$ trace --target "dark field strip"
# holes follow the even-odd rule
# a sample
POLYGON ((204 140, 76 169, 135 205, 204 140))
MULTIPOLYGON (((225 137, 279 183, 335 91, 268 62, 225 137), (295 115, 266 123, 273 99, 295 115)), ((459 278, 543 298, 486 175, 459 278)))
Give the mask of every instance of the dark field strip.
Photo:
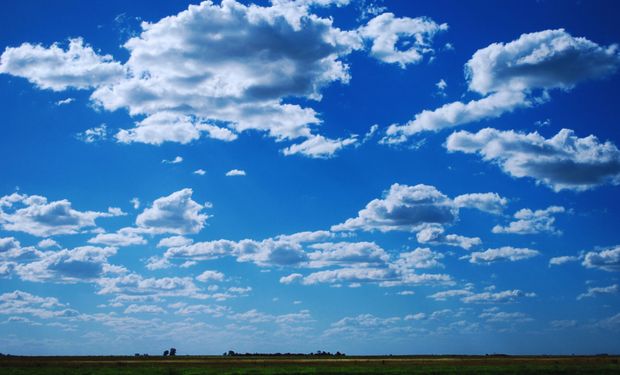
POLYGON ((488 356, 406 356, 372 357, 321 358, 313 357, 258 357, 180 356, 173 359, 161 357, 10 357, 0 358, 0 375, 184 375, 221 374, 620 374, 620 357, 612 356, 588 357, 578 356, 556 357, 542 357, 528 356, 524 357, 488 356))

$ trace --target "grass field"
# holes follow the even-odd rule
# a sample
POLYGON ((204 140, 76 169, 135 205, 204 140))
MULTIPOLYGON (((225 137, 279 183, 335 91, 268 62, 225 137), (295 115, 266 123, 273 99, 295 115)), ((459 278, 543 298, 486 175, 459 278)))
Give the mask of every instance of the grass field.
POLYGON ((620 374, 620 356, 598 356, 594 357, 578 356, 553 357, 549 356, 407 356, 330 358, 308 357, 233 357, 208 356, 179 356, 173 358, 165 357, 0 357, 0 374, 5 375, 145 375, 149 374, 164 375, 239 374, 620 374))

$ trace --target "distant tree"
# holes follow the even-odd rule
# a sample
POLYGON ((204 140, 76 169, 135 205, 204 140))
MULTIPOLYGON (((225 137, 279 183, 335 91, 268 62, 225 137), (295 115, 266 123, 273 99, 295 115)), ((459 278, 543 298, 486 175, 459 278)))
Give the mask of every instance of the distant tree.
POLYGON ((168 356, 169 355, 169 351, 167 350, 166 349, 163 353, 163 356, 168 356))
POLYGON ((135 353, 134 355, 135 357, 139 357, 140 355, 140 353, 135 353))
POLYGON ((175 356, 176 354, 176 350, 175 348, 171 348, 169 354, 171 356, 175 356))
POLYGON ((236 354, 233 350, 229 350, 228 352, 228 356, 234 356, 236 354))

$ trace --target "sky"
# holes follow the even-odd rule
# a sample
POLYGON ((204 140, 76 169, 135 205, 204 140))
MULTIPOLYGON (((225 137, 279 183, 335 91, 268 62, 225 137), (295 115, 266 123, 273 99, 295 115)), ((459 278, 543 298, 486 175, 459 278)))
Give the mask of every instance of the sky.
POLYGON ((3 3, 0 22, 0 352, 27 355, 160 353, 173 346, 182 354, 340 351, 349 354, 588 354, 620 352, 620 199, 620 159, 617 102, 620 93, 618 3, 613 1, 503 1, 500 7, 485 1, 290 0, 188 3, 184 1, 12 1, 3 3))

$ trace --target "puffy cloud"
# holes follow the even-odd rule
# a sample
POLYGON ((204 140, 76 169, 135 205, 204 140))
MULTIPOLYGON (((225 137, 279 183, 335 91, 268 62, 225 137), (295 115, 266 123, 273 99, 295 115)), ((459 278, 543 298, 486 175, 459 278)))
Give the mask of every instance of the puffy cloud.
POLYGON ((4 238, 0 238, 0 253, 5 253, 10 251, 11 250, 18 249, 21 247, 20 242, 13 237, 8 237, 4 238))
POLYGON ((600 269, 611 272, 620 271, 620 246, 616 246, 611 248, 599 251, 591 251, 586 253, 583 259, 582 265, 588 268, 595 268, 600 269))
POLYGON ((131 143, 136 142, 157 145, 167 142, 174 142, 184 144, 189 143, 200 138, 203 133, 206 133, 208 137, 225 141, 231 141, 237 138, 235 134, 226 128, 222 128, 209 124, 202 120, 168 111, 161 111, 153 114, 136 123, 135 127, 131 129, 121 129, 115 136, 118 141, 122 143, 131 143))
POLYGON ((605 77, 616 72, 620 63, 620 57, 616 45, 603 47, 585 38, 572 36, 562 29, 548 30, 521 35, 517 40, 507 43, 494 43, 485 48, 478 50, 466 64, 465 69, 470 91, 485 95, 485 97, 465 103, 459 101, 447 104, 435 110, 425 110, 416 115, 414 119, 403 125, 394 124, 389 127, 382 143, 398 143, 406 141, 410 136, 423 131, 435 131, 485 119, 494 118, 520 107, 527 107, 548 100, 547 90, 556 89, 569 90, 581 81, 605 77), (534 95, 534 90, 544 90, 543 95, 538 97, 534 95))
POLYGON ((158 198, 153 203, 151 207, 145 209, 136 219, 136 223, 140 230, 151 233, 172 233, 176 234, 197 233, 204 227, 205 222, 210 216, 200 212, 205 208, 211 207, 208 204, 202 205, 192 200, 193 189, 186 188, 173 193, 168 196, 158 198))
POLYGON ((158 242, 157 247, 177 247, 189 245, 193 243, 193 240, 182 236, 170 236, 172 237, 167 237, 162 239, 158 242))
POLYGON ((525 298, 531 298, 536 296, 536 294, 532 292, 527 293, 517 289, 513 290, 509 290, 498 292, 487 292, 477 293, 462 297, 462 301, 466 303, 506 303, 513 302, 518 299, 525 298))
POLYGON ((198 175, 203 176, 206 174, 206 171, 202 169, 198 169, 193 172, 193 174, 194 174, 198 175))
MULTIPOLYGON (((39 242, 37 245, 39 248, 44 248, 42 249, 53 247, 61 247, 55 240, 48 238, 40 241, 39 242)), ((0 244, 0 250, 2 247, 0 244)), ((1 244, 1 239, 0 238, 0 242, 1 244)))
POLYGON ((291 145, 283 150, 283 154, 286 155, 300 154, 306 156, 314 158, 329 158, 334 156, 336 152, 345 147, 351 145, 356 144, 358 141, 356 136, 352 136, 344 139, 330 139, 320 135, 316 135, 307 139, 301 143, 291 145))
POLYGON ((219 271, 207 270, 202 273, 198 276, 196 278, 197 280, 202 282, 217 281, 223 281, 225 277, 225 275, 219 271))
POLYGON ((246 176, 246 172, 243 170, 235 169, 231 169, 233 170, 230 170, 224 175, 229 176, 246 176))
POLYGON ((70 97, 65 99, 59 100, 56 103, 57 107, 58 106, 66 105, 71 103, 75 101, 75 99, 70 97))
POLYGON ((44 237, 62 234, 74 234, 79 232, 82 228, 95 226, 95 219, 102 217, 111 217, 125 215, 119 208, 109 208, 108 212, 78 211, 72 208, 71 202, 65 199, 58 201, 48 202, 46 197, 35 195, 29 196, 15 193, 11 195, 0 198, 0 223, 4 230, 24 232, 35 236, 44 237), (16 206, 24 206, 19 208, 16 206))
POLYGON ((58 251, 48 251, 38 253, 38 257, 31 261, 26 263, 20 263, 15 266, 15 272, 21 279, 36 282, 45 282, 72 283, 82 281, 93 281, 107 274, 114 273, 122 273, 126 271, 123 267, 115 266, 108 263, 108 258, 116 254, 117 250, 115 247, 104 247, 83 246, 72 249, 65 249, 58 251))
POLYGON ((618 284, 614 284, 606 287, 592 287, 588 288, 587 292, 585 293, 580 294, 577 298, 577 300, 580 300, 584 298, 592 297, 596 297, 597 295, 604 294, 616 294, 620 292, 620 288, 618 284))
POLYGON ((617 45, 603 47, 583 37, 573 37, 563 29, 556 29, 524 34, 518 39, 509 43, 494 43, 483 49, 476 51, 466 65, 469 88, 473 91, 483 94, 505 90, 524 91, 537 88, 544 89, 558 88, 568 90, 583 80, 596 79, 615 73, 620 63, 617 45))
POLYGON ((558 191, 566 189, 578 191, 587 190, 606 183, 616 185, 620 183, 620 150, 610 141, 602 143, 593 135, 582 138, 577 137, 572 130, 563 129, 551 138, 546 139, 536 132, 526 134, 513 131, 502 131, 490 128, 485 128, 476 133, 461 131, 450 134, 445 145, 450 152, 478 153, 486 161, 496 163, 506 173, 514 177, 529 177, 558 191))
POLYGON ((48 319, 60 317, 70 318, 79 315, 77 311, 69 308, 64 304, 60 303, 58 299, 51 297, 41 297, 24 291, 16 290, 14 291, 5 293, 0 296, 0 314, 11 315, 29 315, 43 319, 48 319))
POLYGON ((281 277, 279 281, 283 284, 290 284, 298 280, 299 280, 303 279, 303 275, 299 273, 292 273, 292 274, 285 276, 281 277))
POLYGON ((552 257, 549 261, 549 266, 556 266, 565 264, 571 262, 575 262, 579 260, 579 257, 575 256, 560 256, 558 257, 552 257))
POLYGON ((382 199, 375 199, 368 203, 365 208, 359 211, 357 217, 348 219, 343 223, 331 227, 331 231, 349 231, 360 230, 369 231, 378 230, 384 232, 399 230, 403 231, 418 232, 417 238, 419 242, 444 244, 469 248, 480 243, 480 238, 471 238, 450 234, 445 236, 443 226, 452 224, 457 221, 460 208, 473 208, 495 213, 504 204, 505 199, 494 193, 474 194, 459 195, 455 200, 451 199, 432 186, 420 184, 415 186, 401 185, 396 183, 391 186, 382 199))
POLYGON ((167 297, 186 297, 202 299, 210 297, 201 292, 199 288, 194 284, 192 278, 188 277, 145 278, 134 273, 111 278, 101 278, 97 280, 97 284, 101 287, 97 294, 105 295, 110 294, 115 294, 119 296, 133 296, 158 298, 167 297))
POLYGON ((458 101, 446 104, 434 110, 424 110, 420 113, 415 115, 415 118, 403 125, 395 124, 390 125, 386 131, 386 136, 382 138, 381 143, 388 144, 395 144, 405 142, 409 137, 424 131, 438 131, 467 123, 480 121, 484 119, 496 118, 519 107, 528 107, 532 105, 532 101, 528 99, 524 93, 510 91, 495 93, 484 98, 463 103, 458 101))
POLYGON ((531 258, 540 255, 540 251, 524 248, 516 248, 507 246, 495 249, 491 249, 481 252, 474 252, 467 256, 462 257, 461 259, 469 259, 469 263, 491 263, 504 260, 517 261, 531 258))
POLYGON ((476 193, 460 195, 454 198, 454 202, 457 207, 461 208, 465 207, 478 209, 478 210, 494 214, 501 214, 508 203, 508 200, 496 193, 487 192, 489 193, 476 193))
POLYGON ((429 224, 448 224, 455 221, 458 211, 449 198, 432 186, 424 185, 409 186, 397 184, 393 184, 383 199, 375 199, 368 203, 365 208, 361 210, 356 218, 347 219, 344 223, 331 227, 332 231, 355 230, 364 230, 369 231, 373 230, 386 231, 398 230, 411 231, 419 231, 429 224))
POLYGON ((409 252, 400 253, 394 263, 394 267, 401 270, 404 274, 412 269, 421 269, 439 267, 443 267, 443 264, 439 261, 444 258, 443 254, 431 251, 429 248, 418 248, 409 252))
POLYGON ((140 198, 135 197, 131 199, 130 202, 131 203, 133 208, 137 210, 138 209, 139 209, 141 203, 139 199, 140 198))
POLYGON ((384 62, 399 64, 404 69, 409 64, 419 63, 422 59, 424 54, 429 54, 434 52, 432 48, 432 40, 437 33, 449 29, 447 24, 437 24, 431 19, 422 17, 418 18, 412 18, 406 17, 400 18, 396 17, 391 13, 383 13, 370 20, 367 25, 359 29, 360 34, 363 38, 372 40, 370 55, 384 62), (401 50, 396 47, 398 43, 410 47, 405 50, 401 50))
POLYGON ((91 128, 84 131, 76 134, 76 138, 86 143, 94 143, 106 140, 108 135, 107 126, 106 124, 101 124, 100 126, 91 128))
POLYGON ((428 298, 431 298, 438 301, 444 301, 450 298, 456 297, 469 296, 473 294, 472 290, 466 289, 451 289, 453 290, 448 290, 434 293, 434 294, 428 296, 428 298))
POLYGON ((528 322, 534 320, 525 314, 520 312, 515 312, 493 311, 485 311, 478 316, 482 319, 484 319, 488 322, 498 323, 502 323, 506 322, 511 323, 528 322))
POLYGON ((319 268, 328 266, 354 264, 366 266, 378 265, 382 265, 387 263, 389 256, 383 249, 373 242, 330 242, 328 243, 321 243, 310 245, 309 248, 316 251, 308 252, 308 267, 314 268, 315 267, 319 268))
POLYGON ((445 230, 439 226, 429 226, 419 231, 416 235, 416 239, 420 244, 426 244, 456 246, 468 250, 474 246, 480 245, 482 242, 479 237, 469 237, 453 234, 444 234, 445 230))
POLYGON ((113 233, 99 233, 94 237, 88 240, 89 243, 96 244, 100 244, 112 246, 125 247, 123 246, 142 245, 148 243, 137 231, 135 228, 123 228, 113 233))
POLYGON ((148 313, 162 314, 166 312, 162 307, 155 305, 144 305, 130 304, 124 311, 125 314, 148 313))
POLYGON ((184 159, 180 156, 176 156, 174 159, 168 160, 166 159, 162 160, 162 163, 165 164, 177 164, 182 163, 184 159))
POLYGON ((70 39, 66 50, 57 44, 53 44, 48 48, 42 46, 25 43, 18 47, 7 47, 0 57, 0 73, 9 74, 27 79, 41 88, 59 91, 69 88, 83 89, 97 87, 101 85, 116 82, 123 78, 125 71, 121 64, 114 61, 110 55, 99 55, 89 46, 84 44, 81 38, 70 39))
POLYGON ((552 214, 563 213, 566 211, 564 207, 558 206, 551 206, 545 209, 533 211, 529 209, 522 209, 516 212, 514 216, 517 220, 512 222, 507 226, 503 227, 498 225, 492 229, 492 233, 530 234, 534 234, 546 232, 559 235, 563 232, 554 228, 555 218, 552 214))

